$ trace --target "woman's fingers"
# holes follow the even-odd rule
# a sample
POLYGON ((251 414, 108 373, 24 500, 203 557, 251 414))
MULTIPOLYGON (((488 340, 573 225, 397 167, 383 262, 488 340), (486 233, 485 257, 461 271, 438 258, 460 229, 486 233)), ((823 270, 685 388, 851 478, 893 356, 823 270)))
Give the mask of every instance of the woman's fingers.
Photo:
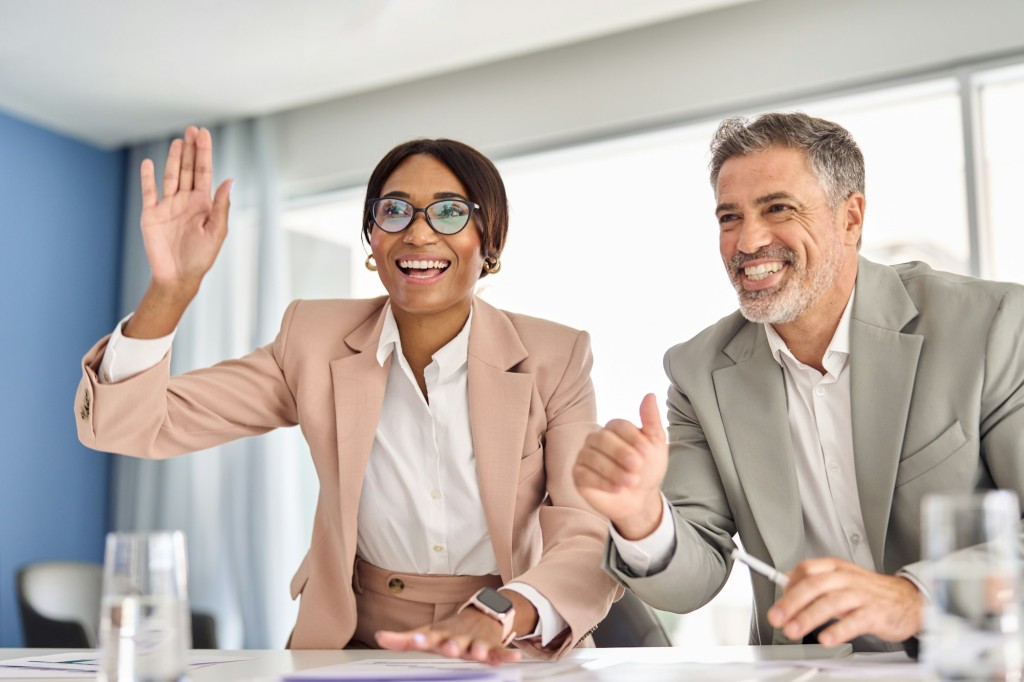
MULTIPOLYGON (((183 139, 178 138, 171 142, 165 166, 163 181, 163 199, 169 199, 179 192, 190 192, 194 190, 208 197, 212 188, 213 177, 212 160, 212 139, 208 129, 188 126, 183 139)), ((159 200, 155 190, 154 172, 152 162, 148 159, 143 161, 141 169, 142 176, 144 208, 155 206, 159 200)))
POLYGON ((196 140, 198 133, 196 126, 187 126, 185 133, 185 137, 182 154, 179 183, 177 188, 181 191, 191 191, 194 187, 194 174, 196 159, 196 140))
POLYGON ((155 180, 154 162, 148 158, 143 160, 140 169, 140 175, 142 195, 142 205, 143 209, 151 208, 157 205, 158 198, 155 180))
POLYGON ((197 132, 195 140, 195 152, 194 189, 205 196, 209 196, 212 186, 212 141, 210 131, 205 128, 200 128, 197 132))
POLYGON ((470 644, 467 650, 467 657, 471 660, 487 663, 491 656, 491 646, 488 642, 480 640, 473 640, 470 644))
POLYGON ((486 620, 486 631, 480 631, 479 624, 482 619, 479 613, 470 610, 443 621, 417 629, 402 632, 390 631, 380 631, 375 634, 377 642, 382 648, 399 651, 409 651, 413 650, 436 653, 448 657, 481 662, 493 665, 520 660, 520 653, 505 647, 500 641, 500 628, 494 627, 495 621, 486 620))
POLYGON ((227 232, 228 218, 230 206, 230 194, 233 183, 233 179, 227 179, 219 186, 215 195, 210 213, 209 224, 212 232, 218 235, 223 239, 227 232))
POLYGON ((181 166, 182 152, 183 143, 181 139, 176 139, 171 142, 166 161, 163 182, 163 195, 165 199, 174 195, 179 190, 179 178, 181 166))

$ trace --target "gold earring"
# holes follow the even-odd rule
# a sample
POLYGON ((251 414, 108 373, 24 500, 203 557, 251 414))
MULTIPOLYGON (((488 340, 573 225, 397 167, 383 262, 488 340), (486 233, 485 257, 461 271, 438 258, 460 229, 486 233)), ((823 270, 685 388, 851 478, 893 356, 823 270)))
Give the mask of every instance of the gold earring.
POLYGON ((497 274, 501 268, 500 258, 491 256, 485 259, 483 267, 488 274, 497 274))
POLYGON ((372 272, 376 272, 378 268, 377 267, 373 254, 368 255, 364 264, 365 268, 372 272))

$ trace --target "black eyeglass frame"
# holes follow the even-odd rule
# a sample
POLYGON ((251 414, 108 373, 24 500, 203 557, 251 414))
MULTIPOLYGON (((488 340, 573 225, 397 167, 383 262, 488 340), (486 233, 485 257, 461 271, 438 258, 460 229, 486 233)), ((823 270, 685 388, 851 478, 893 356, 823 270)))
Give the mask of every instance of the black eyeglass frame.
POLYGON ((371 222, 387 234, 397 234, 407 229, 414 222, 417 213, 423 213, 425 220, 434 232, 447 236, 451 236, 460 233, 469 223, 473 216, 473 212, 481 210, 479 205, 466 199, 454 197, 437 200, 421 208, 404 199, 397 197, 380 197, 371 199, 366 202, 371 222), (446 232, 438 229, 433 223, 427 211, 433 206, 444 202, 458 202, 466 205, 469 209, 466 221, 459 229, 453 232, 446 232), (412 207, 413 211, 406 225, 398 230, 389 230, 377 222, 374 207, 379 201, 400 201, 412 207))

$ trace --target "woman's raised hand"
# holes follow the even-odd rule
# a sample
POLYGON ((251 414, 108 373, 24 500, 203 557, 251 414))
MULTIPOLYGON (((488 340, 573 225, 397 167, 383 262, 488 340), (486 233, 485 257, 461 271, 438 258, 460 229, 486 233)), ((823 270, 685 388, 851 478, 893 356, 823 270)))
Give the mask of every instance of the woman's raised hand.
POLYGON ((211 199, 212 175, 212 143, 209 130, 190 126, 185 130, 184 140, 177 139, 172 142, 165 167, 162 198, 158 197, 153 162, 147 158, 141 165, 142 206, 141 225, 147 256, 151 267, 154 284, 176 291, 195 293, 203 277, 213 264, 227 232, 230 180, 224 181, 211 199))
POLYGON ((158 195, 153 162, 148 158, 141 163, 142 212, 141 226, 146 253, 152 276, 149 288, 123 332, 128 336, 139 338, 153 338, 166 335, 174 330, 188 305, 197 292, 203 278, 212 266, 227 234, 231 180, 223 181, 212 197, 212 140, 208 129, 189 126, 183 139, 175 139, 171 144, 165 168, 162 197, 158 195))

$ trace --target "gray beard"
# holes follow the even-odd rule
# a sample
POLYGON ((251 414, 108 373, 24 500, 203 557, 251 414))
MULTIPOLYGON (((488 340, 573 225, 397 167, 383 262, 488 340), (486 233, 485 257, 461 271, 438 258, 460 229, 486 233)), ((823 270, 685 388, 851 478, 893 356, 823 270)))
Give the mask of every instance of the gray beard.
POLYGON ((741 313, 748 321, 756 323, 783 324, 795 321, 833 285, 841 266, 841 244, 837 238, 829 242, 825 260, 819 268, 814 271, 810 281, 804 281, 807 274, 807 268, 797 265, 796 255, 791 249, 776 245, 766 247, 751 255, 738 254, 729 260, 727 266, 730 279, 737 292, 741 313), (747 291, 742 287, 741 272, 745 262, 762 258, 781 259, 791 270, 781 286, 769 290, 747 291))

